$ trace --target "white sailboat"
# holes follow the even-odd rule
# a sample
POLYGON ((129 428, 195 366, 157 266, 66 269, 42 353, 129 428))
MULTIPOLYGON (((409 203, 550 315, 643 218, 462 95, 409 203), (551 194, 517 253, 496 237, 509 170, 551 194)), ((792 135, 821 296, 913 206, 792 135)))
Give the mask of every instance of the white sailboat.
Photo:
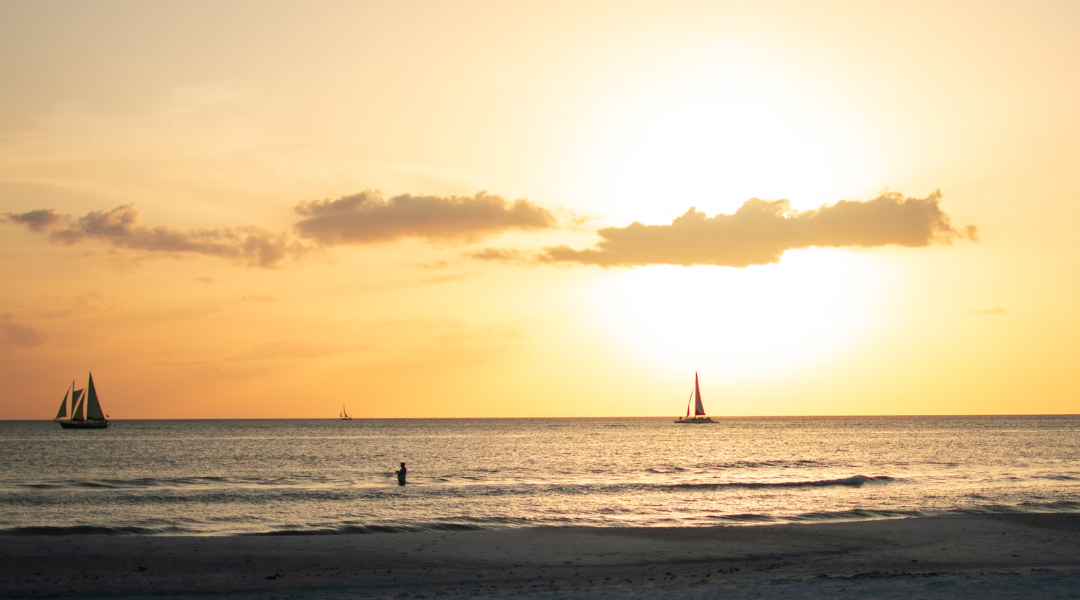
POLYGON ((345 409, 345 408, 344 404, 343 407, 338 417, 342 420, 352 420, 352 416, 351 418, 347 413, 345 409))
POLYGON ((102 411, 91 374, 89 376, 85 399, 83 395, 84 389, 74 389, 75 381, 66 392, 60 407, 54 420, 65 429, 102 429, 107 428, 109 424, 108 417, 102 411), (70 393, 71 399, 71 415, 68 419, 67 408, 67 401, 70 393), (85 401, 85 417, 84 414, 84 399, 85 401))
POLYGON ((673 422, 679 424, 694 424, 717 423, 710 417, 706 416, 701 397, 698 378, 698 375, 695 371, 695 385, 688 401, 687 413, 685 417, 681 417, 673 422), (694 407, 694 413, 691 417, 691 403, 694 407))

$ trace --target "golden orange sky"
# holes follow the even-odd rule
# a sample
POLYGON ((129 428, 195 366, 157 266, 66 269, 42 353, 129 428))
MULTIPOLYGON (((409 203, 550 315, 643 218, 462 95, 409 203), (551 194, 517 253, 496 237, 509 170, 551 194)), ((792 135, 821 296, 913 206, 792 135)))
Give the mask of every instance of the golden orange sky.
POLYGON ((766 415, 1076 413, 1078 398, 1080 263, 1080 203, 1073 180, 1080 153, 1080 4, 1065 2, 868 3, 864 2, 258 2, 57 1, 0 3, 0 357, 0 419, 48 419, 54 414, 67 385, 92 370, 105 411, 115 419, 334 417, 344 404, 355 417, 645 416, 682 414, 697 371, 710 415, 766 415))

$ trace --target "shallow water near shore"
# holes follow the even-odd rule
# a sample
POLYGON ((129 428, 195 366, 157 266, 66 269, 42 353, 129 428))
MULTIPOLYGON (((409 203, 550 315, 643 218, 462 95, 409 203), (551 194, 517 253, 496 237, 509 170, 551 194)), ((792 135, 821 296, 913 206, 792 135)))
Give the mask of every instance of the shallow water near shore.
POLYGON ((181 534, 190 535, 355 533, 569 525, 654 527, 852 520, 962 513, 1061 512, 1080 510, 1080 416, 1001 417, 737 418, 710 425, 676 425, 669 419, 536 419, 116 421, 104 431, 65 431, 52 422, 0 422, 0 534, 181 534), (402 460, 409 465, 409 485, 400 488, 392 474, 402 460))

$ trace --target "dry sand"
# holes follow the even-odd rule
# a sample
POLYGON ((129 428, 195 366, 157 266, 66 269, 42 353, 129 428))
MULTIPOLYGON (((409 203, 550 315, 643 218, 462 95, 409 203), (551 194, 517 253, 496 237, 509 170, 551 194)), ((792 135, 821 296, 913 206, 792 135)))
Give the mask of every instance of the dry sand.
POLYGON ((1080 598, 1080 514, 951 517, 831 524, 667 529, 563 528, 360 535, 209 537, 0 536, 0 598, 82 597, 293 598, 423 598, 467 596, 549 598, 824 598, 1080 598))

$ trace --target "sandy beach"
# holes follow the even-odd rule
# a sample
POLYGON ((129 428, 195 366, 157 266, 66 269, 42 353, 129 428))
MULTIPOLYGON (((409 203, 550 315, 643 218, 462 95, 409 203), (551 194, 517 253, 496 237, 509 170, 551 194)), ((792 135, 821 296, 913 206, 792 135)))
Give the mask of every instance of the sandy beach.
POLYGON ((664 596, 692 598, 961 597, 998 598, 1080 597, 1080 514, 1033 514, 990 517, 947 517, 829 524, 659 529, 633 528, 544 528, 477 531, 353 535, 199 537, 0 536, 0 595, 7 598, 83 597, 408 598, 468 596, 546 598, 642 598, 664 596))

